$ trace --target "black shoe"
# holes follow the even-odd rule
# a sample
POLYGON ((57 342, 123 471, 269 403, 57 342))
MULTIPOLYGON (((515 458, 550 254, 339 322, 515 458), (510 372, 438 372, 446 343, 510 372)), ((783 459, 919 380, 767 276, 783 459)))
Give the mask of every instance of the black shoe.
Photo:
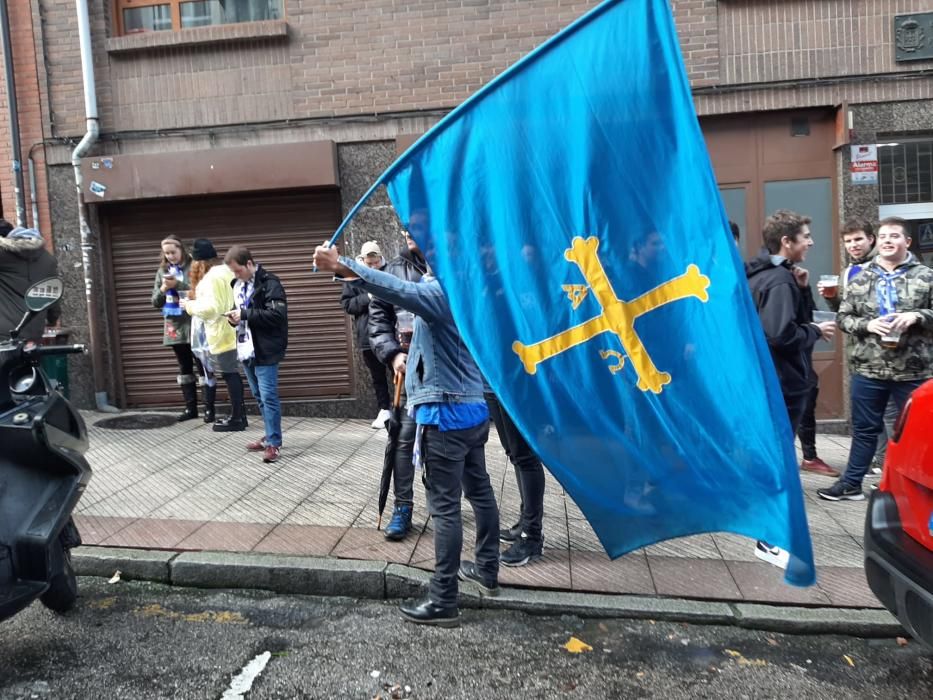
POLYGON ((514 567, 523 566, 542 557, 543 545, 543 541, 536 542, 531 540, 523 532, 521 537, 517 540, 505 551, 500 554, 500 562, 504 565, 514 567))
POLYGON ((248 426, 245 416, 228 416, 215 422, 212 428, 214 432, 229 432, 244 431, 248 426))
POLYGON ((833 501, 840 501, 845 500, 860 501, 866 499, 860 487, 854 486, 850 486, 840 479, 830 487, 817 490, 817 494, 823 499, 833 501))
POLYGON ((521 536, 522 530, 522 523, 520 521, 508 529, 500 529, 499 534, 500 542, 507 543, 513 543, 521 536))
POLYGON ((196 404, 187 406, 184 412, 177 416, 177 422, 183 422, 189 420, 194 419, 198 417, 198 413, 196 404))
POLYGON ((485 595, 492 596, 497 596, 501 592, 497 582, 489 583, 485 581, 479 573, 474 562, 466 560, 461 562, 458 573, 458 578, 463 581, 470 581, 476 584, 485 595))
POLYGON ((405 601, 400 604, 399 609, 404 619, 409 622, 448 628, 460 627, 459 611, 457 607, 442 607, 434 603, 429 597, 421 599, 405 601))

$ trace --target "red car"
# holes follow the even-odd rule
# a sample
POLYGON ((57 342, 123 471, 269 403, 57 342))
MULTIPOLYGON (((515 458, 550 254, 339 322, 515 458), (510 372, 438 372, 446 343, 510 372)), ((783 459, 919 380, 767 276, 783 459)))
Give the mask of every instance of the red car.
POLYGON ((912 636, 933 648, 933 379, 915 390, 898 419, 888 447, 883 474, 878 490, 871 495, 864 530, 865 571, 871 590, 912 636))

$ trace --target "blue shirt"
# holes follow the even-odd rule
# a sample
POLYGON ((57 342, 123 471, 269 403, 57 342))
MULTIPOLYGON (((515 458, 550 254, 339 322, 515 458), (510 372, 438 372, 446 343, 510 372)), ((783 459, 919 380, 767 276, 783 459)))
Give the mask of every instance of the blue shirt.
POLYGON ((436 425, 439 431, 463 430, 477 426, 489 418, 488 408, 485 402, 477 403, 443 403, 428 403, 417 406, 415 414, 415 420, 418 425, 436 425))

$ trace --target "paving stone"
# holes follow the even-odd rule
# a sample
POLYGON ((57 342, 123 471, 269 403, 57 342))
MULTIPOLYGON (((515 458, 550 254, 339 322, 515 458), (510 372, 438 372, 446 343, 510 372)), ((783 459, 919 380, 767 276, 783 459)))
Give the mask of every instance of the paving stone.
POLYGON ((629 554, 611 561, 606 554, 601 552, 570 550, 570 563, 572 590, 588 592, 654 595, 658 592, 653 581, 646 557, 643 551, 629 554))
POLYGON ((741 600, 742 596, 725 562, 721 560, 711 559, 686 559, 679 557, 669 557, 653 556, 649 554, 646 559, 658 594, 682 598, 694 598, 716 600, 741 600))

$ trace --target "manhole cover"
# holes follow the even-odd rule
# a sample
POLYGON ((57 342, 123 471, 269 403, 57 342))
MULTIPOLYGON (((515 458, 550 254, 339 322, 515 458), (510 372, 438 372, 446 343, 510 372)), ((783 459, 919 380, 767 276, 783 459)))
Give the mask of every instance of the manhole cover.
POLYGON ((102 419, 93 424, 98 428, 121 430, 134 430, 163 428, 177 423, 177 418, 171 415, 155 414, 132 414, 128 415, 123 415, 111 418, 102 419))

